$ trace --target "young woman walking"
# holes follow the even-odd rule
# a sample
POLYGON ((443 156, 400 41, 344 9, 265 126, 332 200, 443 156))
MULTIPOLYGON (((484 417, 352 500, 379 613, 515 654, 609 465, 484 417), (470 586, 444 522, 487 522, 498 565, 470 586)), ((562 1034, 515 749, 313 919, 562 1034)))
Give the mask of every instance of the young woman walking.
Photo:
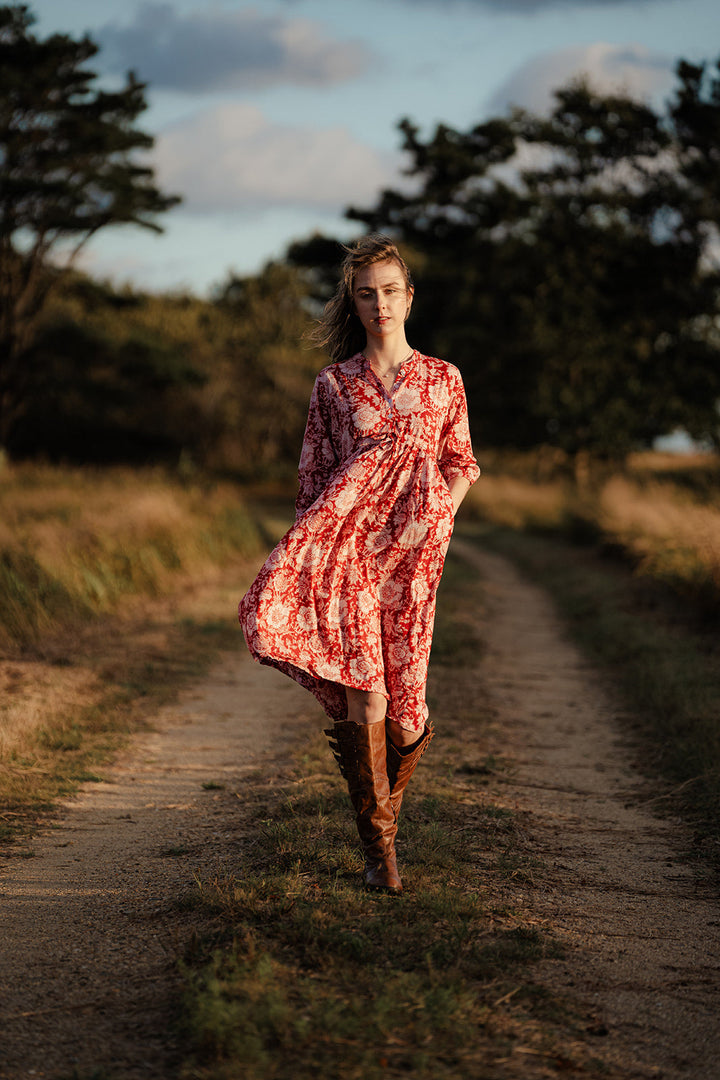
POLYGON ((332 363, 318 374, 313 391, 300 462, 296 522, 271 554, 240 605, 240 619, 250 651, 257 660, 287 673, 315 695, 334 724, 326 733, 348 787, 365 856, 365 888, 398 894, 402 889, 394 846, 402 794, 433 733, 424 696, 437 590, 456 511, 479 472, 471 447, 465 396, 458 369, 409 346, 404 328, 415 296, 409 272, 394 242, 383 236, 367 236, 347 250, 341 280, 318 325, 314 339, 328 350, 332 363))

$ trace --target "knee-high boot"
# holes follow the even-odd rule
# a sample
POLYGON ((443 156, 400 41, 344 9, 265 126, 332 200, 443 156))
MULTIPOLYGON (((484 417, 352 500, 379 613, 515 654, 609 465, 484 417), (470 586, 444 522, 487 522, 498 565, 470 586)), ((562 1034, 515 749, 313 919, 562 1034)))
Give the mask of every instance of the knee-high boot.
POLYGON ((387 768, 385 723, 365 725, 343 720, 327 731, 332 751, 347 782, 349 794, 356 816, 356 823, 365 858, 364 882, 367 889, 397 894, 402 891, 402 883, 398 873, 394 843, 397 827, 395 816, 391 802, 387 768))
POLYGON ((420 759, 434 736, 434 729, 432 723, 428 722, 425 727, 421 738, 415 743, 403 750, 395 746, 388 736, 387 741, 387 771, 390 789, 390 799, 396 819, 398 819, 404 791, 420 759))

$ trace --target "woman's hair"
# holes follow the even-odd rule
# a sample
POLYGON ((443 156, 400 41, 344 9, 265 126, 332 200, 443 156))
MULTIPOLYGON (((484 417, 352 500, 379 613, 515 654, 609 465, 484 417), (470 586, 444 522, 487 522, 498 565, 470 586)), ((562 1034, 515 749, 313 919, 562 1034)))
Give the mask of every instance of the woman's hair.
POLYGON ((334 295, 326 305, 322 315, 309 337, 314 344, 328 352, 333 363, 348 358, 364 348, 367 336, 355 311, 353 295, 355 280, 359 271, 371 265, 390 259, 396 261, 402 272, 408 292, 412 287, 410 273, 395 244, 389 237, 375 234, 363 237, 349 246, 343 246, 346 254, 342 264, 342 275, 334 295))

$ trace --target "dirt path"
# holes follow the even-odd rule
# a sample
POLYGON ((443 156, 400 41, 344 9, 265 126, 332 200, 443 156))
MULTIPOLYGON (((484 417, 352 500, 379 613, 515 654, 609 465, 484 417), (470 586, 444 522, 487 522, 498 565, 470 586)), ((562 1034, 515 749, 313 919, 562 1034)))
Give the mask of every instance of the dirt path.
POLYGON ((527 890, 530 907, 547 921, 547 929, 564 948, 564 960, 547 963, 540 980, 586 1003, 590 1029, 597 1033, 599 1058, 619 1066, 625 1076, 718 1080, 720 1074, 717 1034, 720 1029, 720 903, 715 889, 700 884, 692 868, 680 857, 691 840, 678 822, 659 820, 643 800, 643 784, 628 764, 629 756, 614 722, 615 704, 576 649, 564 639, 552 605, 542 591, 526 583, 506 560, 456 540, 454 549, 485 576, 488 607, 482 618, 482 632, 489 649, 483 663, 484 681, 508 742, 498 746, 498 754, 512 756, 515 765, 504 795, 523 814, 543 868, 527 890))
MULTIPOLYGON (((176 901, 192 884, 195 871, 220 873, 243 839, 241 803, 227 798, 231 790, 242 800, 243 777, 260 768, 270 784, 281 774, 292 740, 320 718, 310 698, 287 679, 233 654, 176 706, 158 717, 157 732, 136 740, 131 758, 117 764, 106 784, 88 786, 35 844, 36 858, 11 862, 0 878, 0 1078, 8 1079, 88 1077, 103 1069, 124 1079, 173 1080, 177 1056, 168 1028, 176 985, 176 962, 189 933, 176 901)), ((541 863, 535 879, 525 886, 525 899, 564 948, 564 959, 545 962, 533 977, 583 1003, 597 1038, 597 1058, 619 1066, 623 1076, 718 1080, 720 1066, 714 1043, 720 1012, 720 903, 679 858, 686 838, 679 824, 659 821, 638 802, 639 785, 613 725, 613 704, 573 647, 565 642, 550 603, 503 560, 456 540, 454 549, 480 570, 487 580, 488 608, 478 616, 488 648, 484 674, 504 735, 497 754, 516 758, 516 768, 505 778, 503 797, 521 812, 541 863)))
POLYGON ((177 960, 191 932, 177 909, 177 899, 193 885, 195 872, 210 877, 232 861, 242 840, 242 806, 226 797, 230 788, 242 800, 244 775, 262 768, 270 785, 282 772, 284 756, 304 726, 293 721, 308 711, 307 695, 286 678, 233 653, 201 684, 156 718, 156 732, 136 739, 131 756, 106 772, 109 783, 88 785, 35 844, 36 858, 11 862, 0 878, 1 933, 0 946, 0 1077, 13 1079, 89 1077, 119 1075, 125 1080, 150 1077, 173 1080, 177 1061, 171 1032, 173 996, 177 989, 177 960))

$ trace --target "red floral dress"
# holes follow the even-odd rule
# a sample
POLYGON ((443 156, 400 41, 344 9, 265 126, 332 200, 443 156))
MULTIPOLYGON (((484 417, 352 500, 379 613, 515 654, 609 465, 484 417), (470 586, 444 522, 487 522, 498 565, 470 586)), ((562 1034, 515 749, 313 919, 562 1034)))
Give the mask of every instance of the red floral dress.
POLYGON ((437 590, 453 525, 453 506, 447 483, 460 474, 473 483, 480 473, 471 448, 464 390, 459 371, 450 364, 415 352, 403 365, 389 393, 362 354, 322 369, 314 385, 300 463, 296 522, 269 557, 239 606, 240 619, 249 649, 259 662, 277 667, 314 693, 332 720, 347 719, 346 686, 376 692, 388 698, 388 716, 407 729, 421 732, 427 717, 425 689, 437 590))

